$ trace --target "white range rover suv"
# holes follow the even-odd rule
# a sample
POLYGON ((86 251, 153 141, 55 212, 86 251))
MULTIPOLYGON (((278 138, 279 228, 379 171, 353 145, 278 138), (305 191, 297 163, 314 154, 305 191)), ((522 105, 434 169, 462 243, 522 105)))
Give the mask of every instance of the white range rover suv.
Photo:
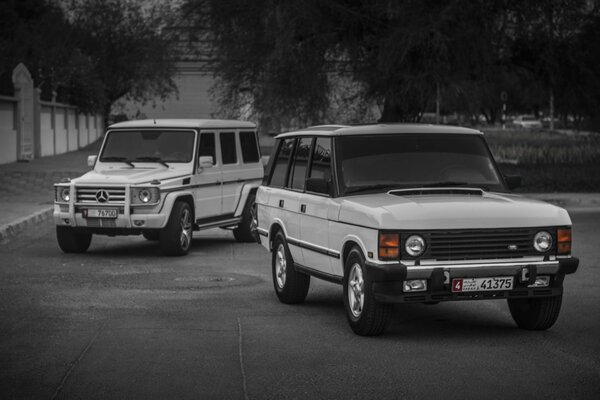
POLYGON ((520 328, 536 330, 549 329, 558 317, 562 300, 564 278, 577 270, 579 260, 571 255, 571 221, 567 211, 559 207, 513 194, 508 191, 520 184, 520 177, 500 174, 481 132, 467 128, 413 124, 392 124, 364 126, 319 126, 279 135, 263 182, 256 195, 259 242, 272 253, 272 275, 275 292, 282 303, 301 303, 307 295, 311 276, 343 285, 345 309, 350 326, 358 335, 376 335, 384 331, 391 318, 392 304, 413 302, 432 303, 455 300, 506 299, 513 319, 520 328))
POLYGON ((111 235, 143 235, 147 240, 157 240, 166 255, 184 255, 189 251, 193 230, 221 227, 233 229, 233 234, 238 241, 255 241, 254 197, 264 174, 255 123, 226 120, 195 120, 175 119, 170 120, 145 120, 117 123, 108 128, 98 156, 90 156, 88 163, 94 169, 78 178, 55 184, 55 199, 54 216, 58 243, 63 252, 85 252, 89 247, 93 234, 111 235))

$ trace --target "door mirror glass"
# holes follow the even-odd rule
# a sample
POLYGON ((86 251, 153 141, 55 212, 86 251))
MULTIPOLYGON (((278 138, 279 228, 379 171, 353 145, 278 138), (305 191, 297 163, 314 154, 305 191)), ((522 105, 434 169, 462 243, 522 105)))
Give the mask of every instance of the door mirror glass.
POLYGON ((94 167, 97 159, 97 155, 89 155, 87 159, 87 165, 90 167, 94 167))
POLYGON ((521 186, 522 182, 522 177, 519 175, 505 175, 504 178, 506 184, 509 190, 512 190, 521 186))
POLYGON ((214 161, 212 156, 200 156, 199 159, 199 167, 202 168, 212 168, 214 165, 214 161))
POLYGON ((322 178, 306 178, 306 191, 310 192, 329 195, 330 191, 329 183, 326 179, 322 178))

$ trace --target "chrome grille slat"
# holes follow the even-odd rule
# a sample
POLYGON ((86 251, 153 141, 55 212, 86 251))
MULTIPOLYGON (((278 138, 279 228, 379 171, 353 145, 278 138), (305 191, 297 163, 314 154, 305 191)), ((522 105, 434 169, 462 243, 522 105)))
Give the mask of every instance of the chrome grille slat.
POLYGON ((125 187, 76 187, 76 201, 79 203, 86 203, 100 205, 109 205, 124 204, 126 198, 125 187), (96 193, 101 190, 108 192, 109 200, 106 202, 98 202, 96 198, 96 193))

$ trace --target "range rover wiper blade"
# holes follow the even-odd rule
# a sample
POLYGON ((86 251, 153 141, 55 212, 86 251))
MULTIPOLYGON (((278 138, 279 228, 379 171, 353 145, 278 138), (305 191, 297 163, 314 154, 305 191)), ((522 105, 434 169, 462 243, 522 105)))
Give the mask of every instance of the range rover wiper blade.
POLYGON ((358 186, 350 187, 345 190, 345 194, 348 194, 362 192, 366 191, 386 189, 387 190, 396 189, 403 186, 391 184, 374 184, 372 185, 358 186))
POLYGON ((136 157, 135 161, 148 162, 154 162, 159 163, 163 165, 168 168, 169 166, 168 164, 159 157, 145 156, 141 156, 143 157, 136 157))
POLYGON ((102 156, 101 161, 106 162, 121 162, 125 163, 129 165, 133 168, 135 168, 135 166, 131 161, 124 157, 113 156, 111 157, 103 157, 102 156))
POLYGON ((490 189, 488 186, 466 182, 456 181, 438 181, 440 182, 435 182, 423 184, 419 186, 420 188, 435 187, 454 187, 467 186, 476 187, 481 189, 485 191, 489 191, 490 189))

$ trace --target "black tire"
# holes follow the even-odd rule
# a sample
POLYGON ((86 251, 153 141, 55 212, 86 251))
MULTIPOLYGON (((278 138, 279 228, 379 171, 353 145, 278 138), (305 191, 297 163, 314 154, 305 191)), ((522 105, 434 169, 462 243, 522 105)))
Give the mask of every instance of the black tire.
POLYGON ((193 213, 189 203, 182 201, 176 201, 171 212, 167 225, 160 231, 159 238, 161 248, 164 254, 171 256, 181 256, 187 254, 191 246, 193 229, 193 213))
POLYGON ((156 241, 160 240, 160 230, 146 230, 148 231, 143 231, 142 234, 144 238, 150 241, 156 241))
POLYGON ((82 253, 88 250, 91 243, 92 235, 91 233, 81 233, 70 227, 60 226, 56 226, 56 235, 59 246, 64 253, 82 253))
POLYGON ((529 330, 545 330, 550 328, 556 321, 560 312, 562 301, 562 294, 558 296, 540 298, 508 299, 508 304, 511 315, 519 328, 529 330))
POLYGON ((306 299, 310 284, 310 276, 302 273, 295 270, 292 257, 290 253, 284 236, 282 232, 278 232, 275 237, 273 244, 272 259, 272 275, 275 292, 282 303, 289 304, 296 304, 301 303, 306 299))
POLYGON ((392 304, 379 303, 375 300, 365 265, 365 260, 361 251, 355 246, 350 252, 345 263, 345 272, 343 282, 344 303, 347 317, 350 326, 355 333, 362 336, 373 336, 381 334, 388 326, 390 322, 392 314, 392 304))
POLYGON ((237 242, 257 242, 257 231, 256 229, 257 225, 256 218, 255 197, 255 193, 251 193, 248 197, 242 213, 242 219, 240 223, 233 231, 234 236, 237 242))

